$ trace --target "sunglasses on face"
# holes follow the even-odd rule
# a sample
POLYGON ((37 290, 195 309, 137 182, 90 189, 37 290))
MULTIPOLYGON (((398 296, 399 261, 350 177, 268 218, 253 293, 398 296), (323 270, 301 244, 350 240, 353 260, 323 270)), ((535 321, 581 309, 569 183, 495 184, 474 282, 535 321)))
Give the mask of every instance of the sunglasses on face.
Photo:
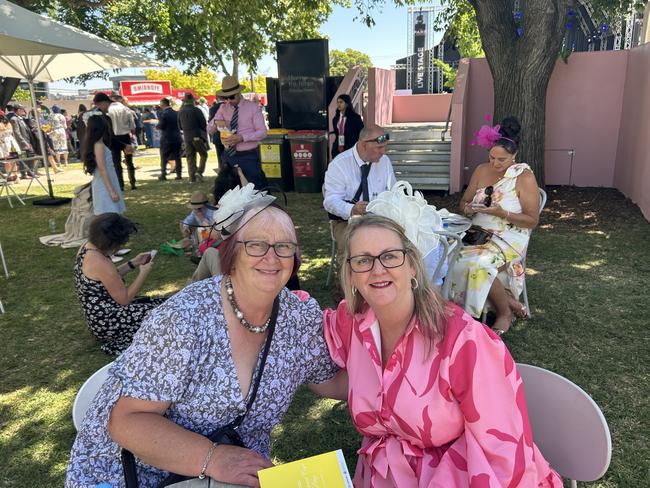
POLYGON ((486 187, 484 191, 484 192, 486 196, 483 203, 486 207, 490 207, 492 202, 493 186, 491 185, 487 187, 486 187))
POLYGON ((236 97, 236 95, 232 95, 230 96, 226 96, 220 97, 224 100, 234 100, 236 97))
POLYGON ((390 136, 388 133, 381 135, 373 139, 362 141, 365 142, 375 142, 378 144, 383 144, 390 140, 390 136))

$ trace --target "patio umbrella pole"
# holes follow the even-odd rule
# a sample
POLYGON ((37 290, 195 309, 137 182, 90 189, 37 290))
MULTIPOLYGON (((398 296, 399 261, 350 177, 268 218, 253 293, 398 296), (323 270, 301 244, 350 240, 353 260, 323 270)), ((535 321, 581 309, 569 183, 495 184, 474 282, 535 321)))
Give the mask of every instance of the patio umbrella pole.
POLYGON ((65 204, 70 202, 71 198, 58 198, 54 197, 52 181, 49 169, 49 163, 47 155, 46 147, 40 123, 40 118, 38 115, 36 108, 37 104, 33 84, 34 83, 33 78, 27 78, 31 98, 32 100, 32 106, 39 144, 41 152, 41 155, 46 174, 49 198, 46 198, 32 201, 34 205, 43 206, 55 206, 65 204))

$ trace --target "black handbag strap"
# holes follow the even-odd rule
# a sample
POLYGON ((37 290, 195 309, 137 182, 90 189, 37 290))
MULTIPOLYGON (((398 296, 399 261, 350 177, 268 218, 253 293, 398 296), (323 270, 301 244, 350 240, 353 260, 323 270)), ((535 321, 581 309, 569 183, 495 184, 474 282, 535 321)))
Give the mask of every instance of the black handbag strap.
MULTIPOLYGON (((252 391, 249 399, 247 403, 245 412, 239 416, 228 426, 236 430, 241 424, 246 415, 250 410, 254 402, 270 348, 279 310, 279 299, 277 296, 273 305, 269 326, 269 332, 265 344, 258 373, 255 378, 252 391)), ((121 451, 121 459, 124 472, 125 482, 126 488, 138 488, 139 484, 138 482, 136 464, 134 455, 128 450, 123 448, 121 451)))
POLYGON ((276 297, 273 306, 269 326, 269 333, 266 340, 258 373, 255 378, 251 394, 246 406, 246 411, 234 420, 230 425, 235 430, 240 426, 247 413, 249 412, 254 402, 264 369, 266 361, 270 348, 279 310, 279 298, 276 297))

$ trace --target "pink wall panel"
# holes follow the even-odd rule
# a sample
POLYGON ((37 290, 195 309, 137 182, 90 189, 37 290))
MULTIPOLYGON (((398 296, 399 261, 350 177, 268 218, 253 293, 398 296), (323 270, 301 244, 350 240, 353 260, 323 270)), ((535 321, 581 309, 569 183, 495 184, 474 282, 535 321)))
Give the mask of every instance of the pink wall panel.
MULTIPOLYGON (((549 184, 574 184, 580 186, 613 186, 614 171, 627 62, 627 51, 609 51, 601 52, 572 54, 568 64, 558 61, 547 90, 546 128, 546 176, 549 184), (574 150, 572 166, 569 151, 574 150)), ((485 115, 493 112, 493 84, 489 67, 485 59, 471 59, 470 71, 464 134, 465 154, 463 182, 467 183, 475 167, 487 159, 487 151, 481 147, 472 145, 473 134, 485 123, 485 115)))
POLYGON ((391 123, 392 119, 393 101, 393 96, 395 89, 395 72, 391 70, 387 70, 378 68, 370 68, 368 74, 368 99, 366 124, 371 123, 383 126, 391 123))
POLYGON ((452 95, 445 93, 443 94, 430 94, 416 95, 394 96, 393 101, 392 122, 397 123, 420 122, 446 122, 452 95))
POLYGON ((489 67, 485 59, 470 59, 470 72, 468 86, 467 106, 464 131, 465 157, 462 168, 463 184, 467 184, 476 166, 487 161, 487 150, 482 147, 471 144, 474 135, 486 121, 485 118, 486 114, 493 115, 493 81, 489 67))
POLYGON ((618 150, 614 175, 614 186, 639 205, 641 210, 646 218, 650 220, 650 44, 644 44, 630 51, 629 55, 620 129, 618 137, 618 150))
POLYGON ((566 64, 558 60, 547 90, 546 123, 546 151, 561 157, 552 157, 546 161, 546 175, 549 184, 573 184, 579 186, 599 186, 612 187, 614 183, 614 172, 627 63, 628 51, 593 52, 573 53, 566 64), (568 173, 565 167, 568 160, 566 156, 569 150, 574 150, 572 170, 568 173), (572 179, 559 178, 570 174, 572 179))

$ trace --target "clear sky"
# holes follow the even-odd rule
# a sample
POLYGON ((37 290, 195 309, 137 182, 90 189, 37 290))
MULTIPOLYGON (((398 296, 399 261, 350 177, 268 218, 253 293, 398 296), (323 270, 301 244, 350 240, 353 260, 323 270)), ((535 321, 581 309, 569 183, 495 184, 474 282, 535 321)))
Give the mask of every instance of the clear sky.
MULTIPOLYGON (((321 26, 321 32, 329 38, 329 48, 341 50, 351 48, 368 54, 376 67, 389 68, 398 59, 407 55, 407 7, 397 7, 389 0, 381 11, 375 11, 374 17, 376 22, 375 26, 371 28, 366 27, 360 20, 354 20, 357 10, 340 7, 335 7, 332 14, 326 23, 321 26)), ((262 58, 258 64, 258 72, 267 76, 277 76, 277 62, 269 55, 262 58)), ((90 89, 110 86, 109 80, 94 79, 86 83, 85 87, 90 89)), ((59 81, 50 84, 51 89, 61 88, 65 90, 83 88, 84 86, 71 84, 59 81)), ((141 69, 125 69, 118 74, 122 75, 137 74, 141 73, 141 69)), ((436 33, 434 42, 438 43, 441 33, 436 33)), ((438 4, 438 1, 428 3, 429 5, 438 4)), ((246 72, 242 69, 240 75, 246 72)))

